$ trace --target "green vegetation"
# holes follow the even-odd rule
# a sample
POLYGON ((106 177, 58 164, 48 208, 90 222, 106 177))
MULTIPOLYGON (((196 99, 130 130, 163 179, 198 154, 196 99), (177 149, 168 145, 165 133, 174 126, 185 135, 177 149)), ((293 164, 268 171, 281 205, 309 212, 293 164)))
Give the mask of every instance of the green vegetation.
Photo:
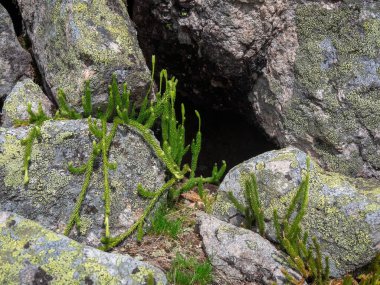
POLYGON ((210 194, 208 190, 204 188, 202 181, 201 180, 198 184, 198 193, 204 206, 204 211, 207 213, 211 213, 212 211, 212 207, 214 200, 215 202, 215 197, 210 194))
POLYGON ((149 231, 147 232, 151 234, 162 235, 166 235, 172 238, 177 238, 179 233, 182 231, 182 222, 179 218, 175 219, 172 219, 168 218, 168 213, 167 208, 165 205, 161 205, 155 212, 153 217, 150 221, 151 225, 149 231))
MULTIPOLYGON (((287 210, 284 218, 280 220, 276 210, 274 210, 274 226, 276 230, 276 237, 281 247, 288 255, 287 261, 291 267, 298 271, 302 275, 303 280, 297 280, 283 268, 283 273, 291 284, 301 284, 306 281, 319 285, 328 283, 329 279, 329 275, 328 258, 325 259, 325 266, 322 262, 322 257, 319 245, 315 237, 311 239, 313 244, 310 248, 307 243, 309 238, 307 233, 302 234, 301 229, 301 222, 306 212, 308 204, 310 173, 310 157, 308 156, 306 160, 307 167, 305 176, 302 180, 300 185, 287 210)), ((257 181, 256 176, 253 174, 245 177, 244 182, 244 193, 247 206, 242 205, 230 191, 229 198, 239 212, 245 216, 246 226, 250 229, 255 221, 260 234, 264 237, 265 231, 265 222, 261 203, 259 198, 257 181)))
POLYGON ((177 253, 176 258, 173 260, 171 268, 167 275, 168 279, 171 284, 180 285, 204 285, 209 284, 212 280, 212 265, 208 260, 202 263, 198 262, 195 258, 184 258, 181 254, 177 253))
POLYGON ((256 176, 254 175, 247 175, 244 179, 244 194, 247 206, 242 205, 234 196, 232 192, 228 192, 228 196, 230 200, 238 210, 239 212, 245 216, 245 224, 246 228, 250 229, 255 223, 259 231, 260 235, 265 236, 265 226, 263 210, 259 197, 256 176))
MULTIPOLYGON (((148 97, 153 89, 153 81, 155 70, 155 57, 152 58, 153 67, 150 87, 139 109, 130 102, 130 94, 125 83, 121 92, 115 76, 113 76, 109 91, 108 105, 105 111, 96 110, 95 120, 91 117, 94 113, 92 106, 90 85, 87 81, 82 102, 83 113, 79 112, 69 105, 62 89, 58 91, 58 102, 59 108, 54 118, 58 120, 88 118, 89 131, 95 138, 90 156, 87 162, 83 165, 75 167, 70 161, 68 167, 71 173, 85 176, 82 189, 65 230, 65 234, 69 235, 75 225, 79 231, 81 225, 80 212, 92 176, 95 160, 99 155, 102 159, 102 169, 104 180, 104 192, 103 196, 105 206, 104 221, 105 233, 101 240, 103 244, 101 250, 109 250, 118 245, 136 231, 139 241, 143 236, 143 230, 145 221, 162 195, 168 194, 168 205, 174 205, 180 195, 196 186, 201 189, 204 183, 218 183, 226 168, 225 161, 220 168, 215 164, 210 177, 195 177, 201 146, 202 137, 201 130, 201 117, 196 110, 199 123, 198 131, 190 146, 185 144, 185 106, 181 105, 181 121, 177 120, 175 109, 177 79, 173 77, 169 79, 167 71, 162 69, 160 76, 159 90, 155 95, 156 101, 150 101, 148 97), (141 184, 137 189, 139 195, 150 200, 148 205, 140 217, 125 233, 112 237, 110 231, 109 218, 111 209, 110 184, 108 171, 118 166, 108 161, 108 153, 119 125, 126 125, 135 129, 151 147, 156 155, 165 165, 169 174, 168 180, 161 188, 154 191, 147 191, 141 184), (150 130, 158 120, 161 124, 162 144, 158 142, 150 130), (182 163, 183 157, 189 150, 191 154, 191 166, 182 163), (112 128, 108 131, 108 125, 112 121, 112 128)), ((40 107, 38 114, 30 111, 30 120, 26 123, 35 124, 24 143, 26 145, 24 163, 25 183, 29 183, 28 169, 33 142, 39 134, 39 127, 47 118, 40 107)))
POLYGON ((40 127, 43 123, 45 121, 49 119, 47 115, 44 113, 41 102, 39 104, 38 109, 36 113, 32 111, 32 105, 29 103, 27 107, 27 111, 29 115, 29 121, 15 121, 16 125, 33 124, 34 125, 31 129, 27 137, 20 142, 25 146, 23 167, 24 175, 24 184, 28 184, 29 180, 29 175, 28 170, 31 158, 32 147, 34 142, 40 135, 40 127))
MULTIPOLYGON (((327 256, 325 259, 323 265, 320 247, 315 237, 312 238, 312 246, 308 246, 308 233, 301 234, 301 222, 306 212, 308 205, 310 174, 310 157, 308 156, 306 160, 307 169, 306 170, 306 174, 301 183, 287 210, 285 217, 284 217, 281 222, 276 209, 274 212, 274 224, 276 231, 276 236, 282 248, 289 256, 287 260, 290 265, 300 273, 304 279, 309 281, 314 284, 320 285, 329 283, 329 262, 327 256)), ((295 284, 299 282, 284 271, 284 273, 288 278, 291 283, 295 284)))
MULTIPOLYGON (((290 266, 301 274, 302 280, 295 279, 284 267, 282 271, 290 284, 298 285, 305 283, 319 285, 332 284, 355 285, 380 285, 380 255, 377 256, 367 273, 361 274, 355 279, 352 275, 348 275, 342 280, 331 280, 329 276, 330 273, 328 257, 323 258, 316 236, 309 239, 308 233, 301 230, 301 223, 307 211, 309 196, 310 174, 310 157, 308 156, 306 160, 306 173, 288 207, 285 215, 281 220, 276 210, 274 210, 273 217, 274 225, 276 232, 276 237, 282 250, 288 254, 287 261, 290 266)), ((228 192, 228 197, 236 208, 245 218, 245 226, 250 229, 255 223, 260 234, 264 237, 264 227, 265 223, 261 203, 259 199, 257 180, 255 174, 247 175, 243 173, 244 196, 246 201, 246 206, 239 202, 232 192, 228 192)))

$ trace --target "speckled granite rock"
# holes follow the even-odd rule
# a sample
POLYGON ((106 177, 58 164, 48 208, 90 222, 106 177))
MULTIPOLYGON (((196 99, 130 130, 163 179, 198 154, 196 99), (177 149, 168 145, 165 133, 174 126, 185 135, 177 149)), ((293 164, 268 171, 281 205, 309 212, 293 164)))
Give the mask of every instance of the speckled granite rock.
MULTIPOLYGON (((41 128, 41 138, 34 142, 29 173, 30 180, 28 185, 23 185, 23 156, 25 147, 19 141, 27 136, 29 128, 25 127, 15 128, 0 128, 0 209, 4 211, 10 211, 39 222, 44 226, 59 233, 63 232, 82 186, 84 179, 84 175, 73 175, 68 170, 68 162, 72 160, 75 166, 80 166, 87 161, 92 149, 92 141, 96 139, 90 134, 86 120, 64 121, 46 121, 41 128)), ((150 148, 136 132, 124 126, 120 126, 111 146, 109 154, 109 162, 117 162, 117 169, 108 171, 111 190, 111 214, 110 221, 112 234, 116 235, 125 231, 139 216, 147 205, 148 201, 139 197, 136 191, 137 184, 141 183, 149 189, 154 190, 158 188, 164 183, 165 175, 163 165, 155 156, 150 148)), ((100 157, 95 162, 94 170, 81 213, 81 233, 73 231, 70 237, 93 246, 97 246, 103 233, 104 206, 103 199, 103 182, 102 161, 100 157)))
POLYGON ((0 212, 0 284, 111 284, 130 285, 145 284, 149 275, 153 275, 156 284, 166 284, 166 277, 159 269, 140 261, 136 260, 128 255, 122 255, 103 252, 88 246, 82 245, 66 237, 43 228, 40 224, 9 212, 0 212))
POLYGON ((119 83, 127 83, 132 92, 133 99, 145 96, 150 79, 150 74, 136 39, 136 32, 129 18, 126 7, 121 0, 113 0, 87 1, 77 0, 69 2, 55 1, 41 1, 17 0, 26 27, 26 31, 32 43, 32 48, 37 64, 45 82, 47 90, 51 90, 52 94, 56 97, 58 88, 62 88, 65 92, 68 100, 72 105, 80 107, 84 86, 84 81, 88 79, 93 93, 94 103, 98 106, 104 106, 108 95, 108 84, 110 84, 112 74, 116 73, 119 83))
POLYGON ((47 97, 42 91, 41 88, 30 79, 27 78, 23 80, 18 82, 7 97, 4 103, 3 110, 3 114, 1 122, 3 127, 10 127, 14 124, 15 120, 29 120, 29 115, 27 109, 28 103, 31 103, 32 107, 32 111, 37 112, 39 104, 40 103, 45 114, 52 118, 53 114, 52 112, 53 106, 47 97))
POLYGON ((197 221, 202 239, 203 246, 214 268, 217 272, 220 280, 213 280, 218 284, 275 284, 288 284, 286 278, 280 270, 285 269, 298 280, 302 279, 300 275, 292 270, 286 262, 286 256, 278 250, 267 240, 256 233, 246 229, 240 228, 219 220, 200 211, 197 215, 197 221))
POLYGON ((220 0, 182 1, 170 0, 165 1, 148 0, 135 2, 133 17, 138 27, 140 42, 147 56, 158 53, 170 70, 192 84, 182 83, 183 93, 216 108, 228 108, 243 113, 249 118, 262 126, 268 135, 282 147, 293 145, 306 152, 310 152, 329 170, 352 176, 380 177, 380 105, 379 101, 380 81, 379 71, 380 67, 380 5, 378 1, 368 0, 307 1, 301 0, 220 0))
MULTIPOLYGON (((322 253, 330 258, 331 272, 333 276, 341 276, 345 273, 361 267, 370 262, 380 250, 380 182, 376 180, 353 178, 346 177, 339 174, 324 171, 312 161, 309 200, 307 212, 302 223, 303 230, 308 231, 311 236, 316 236, 321 246, 322 253)), ((302 173, 306 167, 306 154, 295 148, 288 148, 277 151, 267 152, 242 163, 231 170, 226 176, 220 186, 216 202, 213 209, 213 214, 224 221, 239 225, 242 219, 227 197, 227 192, 231 190, 240 202, 245 203, 243 196, 243 189, 241 185, 241 175, 247 173, 256 173, 259 187, 259 195, 263 205, 266 222, 266 233, 273 241, 275 237, 275 231, 273 227, 273 210, 277 208, 282 217, 302 179, 302 173)))
POLYGON ((4 98, 9 93, 20 78, 25 75, 32 76, 32 59, 29 53, 23 49, 17 39, 11 19, 6 9, 0 4, 0 99, 4 98))

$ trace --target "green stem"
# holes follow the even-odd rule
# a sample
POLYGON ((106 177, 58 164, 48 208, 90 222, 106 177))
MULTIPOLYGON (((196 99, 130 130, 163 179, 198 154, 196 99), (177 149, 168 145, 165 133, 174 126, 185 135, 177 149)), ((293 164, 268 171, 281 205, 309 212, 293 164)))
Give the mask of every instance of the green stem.
POLYGON ((109 242, 99 248, 99 249, 107 251, 117 246, 133 233, 145 219, 152 210, 160 197, 161 197, 164 192, 174 184, 177 180, 178 179, 172 178, 160 188, 154 198, 150 201, 149 205, 145 209, 143 213, 137 221, 124 233, 116 237, 110 239, 109 242))
POLYGON ((109 225, 110 203, 111 205, 110 199, 110 195, 108 166, 108 162, 107 151, 108 153, 106 138, 107 140, 107 123, 105 119, 102 119, 102 138, 101 142, 102 148, 103 168, 104 182, 104 192, 105 214, 104 222, 105 228, 105 237, 108 239, 110 235, 109 229, 109 225))
POLYGON ((81 192, 80 193, 74 209, 71 215, 68 223, 64 232, 64 235, 68 236, 70 233, 77 220, 79 220, 79 215, 81 207, 82 204, 86 195, 86 192, 89 185, 93 170, 94 162, 95 158, 97 155, 97 149, 96 151, 97 146, 94 142, 93 144, 93 148, 92 153, 88 162, 87 161, 87 166, 86 170, 84 183, 83 183, 81 192))
POLYGON ((135 121, 131 120, 127 124, 133 127, 142 135, 146 142, 150 143, 149 144, 153 149, 158 158, 160 158, 175 178, 179 180, 183 178, 184 176, 179 169, 178 165, 175 163, 173 159, 168 157, 162 149, 159 144, 149 130, 141 124, 135 121))

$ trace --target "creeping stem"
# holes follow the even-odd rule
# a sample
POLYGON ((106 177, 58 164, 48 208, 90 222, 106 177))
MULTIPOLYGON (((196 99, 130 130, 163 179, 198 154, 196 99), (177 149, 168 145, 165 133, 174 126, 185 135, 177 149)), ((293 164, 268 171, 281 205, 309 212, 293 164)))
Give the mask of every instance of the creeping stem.
POLYGON ((71 215, 68 223, 64 232, 64 235, 68 236, 70 233, 73 227, 79 220, 79 215, 81 207, 82 204, 85 198, 86 194, 90 181, 93 171, 94 161, 99 151, 98 149, 98 145, 94 142, 93 144, 93 148, 92 153, 89 160, 88 159, 85 175, 85 179, 80 193, 77 201, 76 202, 75 207, 71 215))
POLYGON ((154 207, 158 200, 163 194, 167 189, 174 185, 174 184, 177 180, 176 178, 172 178, 159 189, 156 193, 155 197, 151 200, 149 204, 145 209, 143 213, 137 221, 124 233, 116 237, 112 238, 104 245, 99 248, 99 249, 107 251, 108 250, 118 245, 128 237, 138 228, 140 224, 144 222, 145 218, 147 217, 154 207))

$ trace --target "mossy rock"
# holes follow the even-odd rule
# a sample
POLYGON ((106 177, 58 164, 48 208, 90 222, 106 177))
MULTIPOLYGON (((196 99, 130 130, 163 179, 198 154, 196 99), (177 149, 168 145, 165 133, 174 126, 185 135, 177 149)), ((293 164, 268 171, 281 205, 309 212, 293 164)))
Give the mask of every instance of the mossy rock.
MULTIPOLYGON (((310 237, 316 236, 321 246, 322 253, 330 258, 331 274, 337 277, 366 265, 372 260, 379 251, 380 239, 380 182, 376 180, 347 177, 339 174, 322 170, 313 160, 311 163, 309 203, 304 219, 301 224, 303 230, 310 232, 310 237)), ((268 152, 253 158, 233 168, 226 176, 220 186, 216 202, 213 208, 213 214, 222 220, 239 226, 244 218, 239 214, 226 195, 230 190, 241 203, 246 204, 243 194, 242 182, 246 174, 255 173, 258 183, 260 200, 262 201, 266 224, 266 234, 270 239, 275 240, 275 231, 273 225, 273 210, 278 209, 280 218, 284 216, 285 212, 301 181, 306 169, 306 154, 295 148, 287 148, 281 150, 268 152)))
POLYGON ((34 55, 44 81, 55 97, 59 87, 64 91, 70 104, 77 107, 81 107, 81 98, 86 80, 90 80, 90 87, 93 91, 94 104, 98 107, 104 107, 107 101, 108 93, 108 85, 111 80, 112 74, 115 73, 119 83, 128 83, 128 88, 132 90, 134 100, 141 99, 147 92, 150 80, 150 74, 136 38, 136 32, 129 18, 124 1, 120 0, 107 1, 109 0, 91 1, 76 0, 69 3, 64 1, 31 1, 17 0, 27 32, 31 42, 34 55))
POLYGON ((379 102, 380 82, 380 4, 372 1, 339 1, 332 3, 313 1, 296 1, 289 9, 290 16, 287 30, 283 32, 291 39, 297 39, 296 44, 290 45, 284 43, 287 52, 278 41, 282 33, 272 41, 273 45, 269 49, 274 59, 268 58, 268 64, 263 74, 254 86, 251 98, 252 104, 265 130, 283 147, 291 145, 312 153, 326 169, 354 177, 380 177, 380 149, 379 145, 380 123, 380 106, 379 102))
POLYGON ((152 266, 126 255, 107 253, 78 243, 66 237, 46 229, 37 223, 10 212, 0 212, 0 284, 23 284, 108 284, 113 285, 122 284, 137 285, 146 283, 151 274, 157 284, 166 284, 166 278, 162 271, 152 266))
MULTIPOLYGON (((71 174, 68 169, 68 164, 71 160, 74 166, 80 166, 87 162, 92 151, 92 142, 97 139, 90 134, 88 127, 87 120, 69 120, 55 121, 51 120, 44 123, 41 127, 41 137, 34 141, 29 169, 29 184, 23 185, 23 157, 25 149, 20 140, 27 136, 31 127, 9 128, 0 128, 0 208, 5 211, 10 211, 39 222, 44 226, 59 233, 63 233, 82 187, 85 175, 79 175, 71 174)), ((117 168, 109 171, 109 183, 111 190, 111 207, 110 226, 111 234, 115 236, 124 232, 137 220, 150 200, 140 198, 136 190, 138 182, 151 191, 158 189, 165 183, 165 173, 163 165, 140 135, 133 130, 125 126, 119 126, 109 152, 109 163, 117 163, 117 168)), ((84 202, 81 209, 81 222, 80 231, 73 229, 71 233, 71 237, 92 246, 100 246, 100 239, 104 233, 103 223, 104 219, 103 182, 102 160, 99 156, 95 161, 94 169, 84 202)), ((109 124, 108 130, 112 129, 109 124)))
POLYGON ((30 102, 31 108, 33 112, 37 113, 40 104, 45 114, 49 117, 53 117, 53 105, 46 96, 38 85, 34 83, 31 79, 27 78, 18 82, 7 97, 4 103, 3 110, 2 123, 1 121, 3 127, 10 127, 14 125, 18 121, 28 121, 30 116, 27 111, 27 107, 30 102))

